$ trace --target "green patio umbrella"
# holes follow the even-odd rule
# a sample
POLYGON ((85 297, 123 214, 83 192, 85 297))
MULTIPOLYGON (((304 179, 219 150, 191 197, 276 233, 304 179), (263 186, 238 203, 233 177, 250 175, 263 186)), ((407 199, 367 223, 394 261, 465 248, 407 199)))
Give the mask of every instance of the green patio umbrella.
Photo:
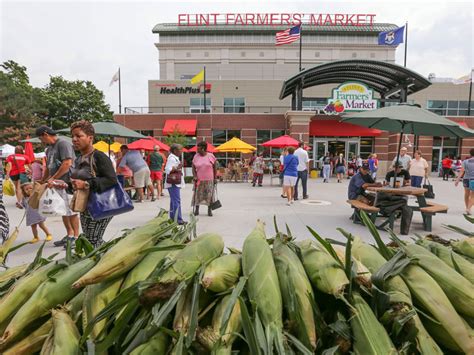
POLYGON ((343 117, 341 121, 376 129, 387 131, 394 133, 401 133, 398 145, 398 151, 396 164, 398 164, 398 159, 400 152, 402 140, 404 134, 409 134, 431 136, 444 136, 465 138, 474 136, 474 131, 461 126, 455 122, 438 115, 422 108, 417 105, 411 105, 403 103, 396 105, 382 108, 370 111, 366 111, 348 115, 343 117))
MULTIPOLYGON (((122 125, 115 122, 97 122, 92 124, 95 130, 96 135, 100 135, 113 137, 130 138, 136 138, 138 139, 147 137, 122 125)), ((57 131, 58 132, 69 132, 70 130, 69 128, 65 128, 57 131)))

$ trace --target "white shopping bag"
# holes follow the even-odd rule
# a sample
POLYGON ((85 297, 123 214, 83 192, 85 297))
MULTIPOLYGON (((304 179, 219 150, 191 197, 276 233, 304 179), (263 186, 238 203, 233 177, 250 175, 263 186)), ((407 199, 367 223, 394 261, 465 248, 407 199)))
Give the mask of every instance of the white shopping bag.
POLYGON ((45 217, 58 216, 63 216, 67 214, 67 210, 66 203, 64 200, 54 188, 47 188, 41 197, 39 203, 39 210, 38 208, 39 213, 45 217))

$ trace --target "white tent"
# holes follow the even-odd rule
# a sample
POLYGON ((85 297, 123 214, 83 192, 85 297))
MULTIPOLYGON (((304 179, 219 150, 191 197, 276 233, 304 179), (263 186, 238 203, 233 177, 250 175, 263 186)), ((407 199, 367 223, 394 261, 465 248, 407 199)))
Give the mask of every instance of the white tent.
POLYGON ((2 158, 5 158, 12 154, 14 154, 15 148, 14 146, 7 144, 0 146, 0 154, 2 158))

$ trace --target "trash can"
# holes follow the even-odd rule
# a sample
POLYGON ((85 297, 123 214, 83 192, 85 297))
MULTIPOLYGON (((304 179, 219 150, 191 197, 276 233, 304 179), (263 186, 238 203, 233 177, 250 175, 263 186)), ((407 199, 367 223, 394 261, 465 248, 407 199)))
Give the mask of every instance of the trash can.
POLYGON ((310 178, 315 179, 317 179, 319 175, 319 171, 317 170, 311 170, 310 174, 310 178))

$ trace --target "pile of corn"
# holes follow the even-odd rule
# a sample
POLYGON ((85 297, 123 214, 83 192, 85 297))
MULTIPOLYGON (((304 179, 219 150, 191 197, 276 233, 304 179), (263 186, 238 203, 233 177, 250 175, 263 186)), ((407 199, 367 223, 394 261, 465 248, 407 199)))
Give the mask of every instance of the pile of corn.
POLYGON ((370 220, 362 216, 375 241, 376 247, 342 230, 347 242, 339 244, 322 238, 309 227, 314 239, 297 242, 289 230, 267 239, 264 224, 259 222, 245 239, 242 250, 229 249, 226 253, 222 237, 216 234, 194 236, 195 222, 180 227, 164 214, 93 251, 83 239, 77 243, 75 253, 68 252, 65 258, 59 260, 43 259, 40 253, 33 263, 0 272, 0 353, 5 354, 198 354, 345 354, 430 354, 457 353, 474 354, 474 272, 473 237, 442 244, 434 235, 419 239, 414 243, 403 243, 394 235, 390 248, 384 244, 370 220))

